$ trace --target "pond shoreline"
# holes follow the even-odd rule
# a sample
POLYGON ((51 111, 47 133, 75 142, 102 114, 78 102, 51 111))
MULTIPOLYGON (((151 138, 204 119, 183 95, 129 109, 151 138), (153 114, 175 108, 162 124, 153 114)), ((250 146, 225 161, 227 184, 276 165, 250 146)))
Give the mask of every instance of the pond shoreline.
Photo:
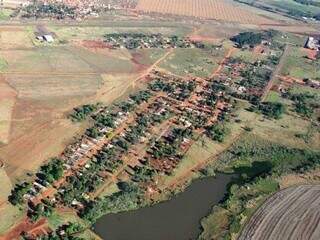
POLYGON ((197 239, 201 232, 201 219, 205 217, 210 211, 212 207, 224 199, 228 186, 236 175, 218 173, 215 177, 206 177, 197 179, 193 181, 181 192, 166 201, 161 202, 154 205, 144 207, 134 210, 112 214, 108 214, 102 217, 93 225, 93 231, 106 240, 125 240, 129 239, 134 240, 144 240, 152 239, 156 240, 171 239, 179 240, 192 239, 197 239))

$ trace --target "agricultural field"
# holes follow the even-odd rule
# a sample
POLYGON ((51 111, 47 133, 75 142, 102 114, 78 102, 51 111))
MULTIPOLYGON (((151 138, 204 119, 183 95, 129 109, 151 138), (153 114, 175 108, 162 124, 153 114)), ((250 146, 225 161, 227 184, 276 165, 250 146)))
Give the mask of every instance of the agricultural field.
POLYGON ((319 208, 318 208, 320 196, 320 185, 308 186, 304 186, 292 187, 281 191, 275 194, 266 201, 252 217, 242 232, 238 240, 263 239, 295 239, 303 235, 303 238, 308 239, 318 239, 320 236, 320 231, 318 223, 319 219, 319 208), (275 221, 275 219, 279 219, 279 221, 275 221))
POLYGON ((258 24, 256 23, 271 24, 276 22, 266 18, 245 10, 241 8, 236 8, 231 4, 216 0, 195 0, 197 1, 189 0, 164 0, 160 1, 152 0, 139 0, 138 4, 135 10, 144 12, 149 13, 156 13, 173 15, 186 16, 205 19, 212 19, 230 22, 236 22, 248 24, 258 24))

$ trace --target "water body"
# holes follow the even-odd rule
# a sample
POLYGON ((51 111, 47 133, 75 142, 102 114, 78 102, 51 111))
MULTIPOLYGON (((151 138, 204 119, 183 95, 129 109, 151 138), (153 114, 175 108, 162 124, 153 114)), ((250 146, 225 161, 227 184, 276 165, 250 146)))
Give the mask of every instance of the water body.
POLYGON ((233 175, 217 174, 217 177, 211 177, 195 181, 183 192, 179 194, 171 200, 149 207, 143 208, 133 211, 106 215, 98 220, 94 227, 95 232, 105 240, 194 240, 201 233, 200 220, 209 213, 213 205, 218 204, 223 198, 226 192, 227 186, 231 181, 233 175))

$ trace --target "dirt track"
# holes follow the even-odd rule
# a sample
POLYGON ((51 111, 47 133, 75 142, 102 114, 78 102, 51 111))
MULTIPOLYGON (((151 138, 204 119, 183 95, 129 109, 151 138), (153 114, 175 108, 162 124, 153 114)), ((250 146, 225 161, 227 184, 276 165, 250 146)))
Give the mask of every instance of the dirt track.
POLYGON ((285 62, 285 60, 290 50, 291 49, 289 45, 286 45, 284 51, 276 68, 272 74, 271 78, 264 91, 264 93, 261 99, 263 101, 265 101, 268 95, 268 94, 272 87, 276 79, 277 79, 280 72, 285 62))
POLYGON ((316 240, 320 239, 320 210, 319 206, 320 202, 320 185, 305 185, 303 186, 293 187, 280 191, 267 200, 264 204, 254 215, 246 226, 238 240, 316 240))

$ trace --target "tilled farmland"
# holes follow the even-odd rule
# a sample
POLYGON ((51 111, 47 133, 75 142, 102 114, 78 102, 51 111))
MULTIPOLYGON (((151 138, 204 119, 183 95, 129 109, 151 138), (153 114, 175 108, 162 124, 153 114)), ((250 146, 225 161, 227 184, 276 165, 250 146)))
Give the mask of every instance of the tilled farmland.
POLYGON ((254 214, 240 236, 239 240, 265 240, 269 239, 276 240, 298 239, 309 240, 313 240, 320 239, 320 224, 319 226, 320 218, 320 185, 306 185, 304 186, 292 187, 279 192, 274 195, 264 203, 262 207, 254 214))
POLYGON ((245 10, 245 9, 237 7, 231 4, 226 3, 220 0, 139 0, 136 10, 147 13, 156 13, 185 16, 207 19, 224 20, 222 21, 237 22, 251 24, 271 24, 272 21, 268 19, 245 10))

